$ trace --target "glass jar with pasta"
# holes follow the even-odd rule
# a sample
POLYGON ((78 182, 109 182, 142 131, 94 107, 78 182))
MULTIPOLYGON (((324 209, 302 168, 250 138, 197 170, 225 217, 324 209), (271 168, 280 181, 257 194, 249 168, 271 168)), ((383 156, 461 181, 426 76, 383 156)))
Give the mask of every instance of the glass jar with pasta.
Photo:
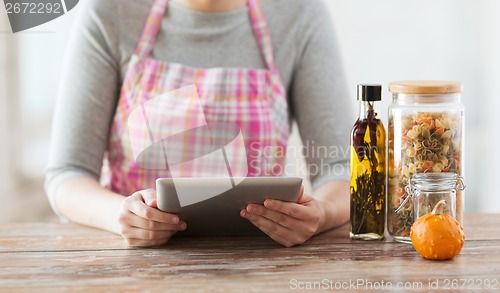
MULTIPOLYGON (((463 86, 462 82, 442 81, 400 81, 390 83, 389 88, 393 95, 393 101, 389 109, 388 142, 388 211, 387 224, 388 232, 396 241, 410 243, 409 232, 414 219, 412 198, 405 200, 408 195, 405 189, 409 178, 418 173, 441 172, 450 172, 464 177, 464 108, 460 101, 463 86)), ((458 191, 456 201, 456 218, 462 224, 464 209, 464 191, 458 191)))

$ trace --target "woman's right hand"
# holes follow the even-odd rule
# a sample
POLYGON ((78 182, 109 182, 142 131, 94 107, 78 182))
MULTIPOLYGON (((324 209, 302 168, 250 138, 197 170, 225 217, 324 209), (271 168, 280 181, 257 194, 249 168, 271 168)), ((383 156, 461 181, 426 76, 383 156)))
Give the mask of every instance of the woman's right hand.
POLYGON ((174 234, 178 231, 185 230, 187 226, 186 222, 180 220, 177 215, 160 211, 157 207, 156 194, 156 190, 148 189, 139 191, 124 199, 120 211, 118 219, 120 227, 120 233, 127 242, 129 246, 142 247, 158 246, 167 243, 174 234))

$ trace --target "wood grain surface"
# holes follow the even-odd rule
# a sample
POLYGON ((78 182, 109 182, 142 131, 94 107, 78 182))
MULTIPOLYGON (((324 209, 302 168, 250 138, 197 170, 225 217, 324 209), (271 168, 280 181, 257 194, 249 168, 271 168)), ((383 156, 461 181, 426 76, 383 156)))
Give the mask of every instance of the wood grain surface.
POLYGON ((164 247, 144 249, 128 248, 119 236, 74 224, 53 224, 41 223, 0 225, 0 291, 73 292, 256 292, 311 292, 308 287, 315 287, 316 291, 331 291, 344 292, 350 289, 370 289, 381 292, 389 291, 402 292, 405 286, 424 292, 468 291, 475 289, 484 292, 500 291, 500 284, 496 283, 497 290, 493 290, 494 284, 500 280, 500 215, 473 214, 466 217, 465 231, 467 240, 461 254, 450 261, 430 261, 420 258, 410 245, 393 242, 389 239, 377 242, 350 241, 347 226, 318 235, 303 245, 285 249, 266 237, 210 238, 176 238, 164 247))

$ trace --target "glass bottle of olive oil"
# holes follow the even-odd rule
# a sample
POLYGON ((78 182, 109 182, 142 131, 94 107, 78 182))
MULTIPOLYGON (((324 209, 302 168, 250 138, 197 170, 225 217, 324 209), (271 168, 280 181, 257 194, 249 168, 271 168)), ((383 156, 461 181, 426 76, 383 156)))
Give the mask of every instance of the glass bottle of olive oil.
POLYGON ((384 238, 385 215, 386 181, 386 160, 385 129, 381 121, 377 116, 377 102, 381 100, 381 85, 358 85, 357 91, 358 101, 360 101, 360 115, 352 130, 351 137, 351 147, 350 164, 351 168, 350 187, 350 220, 351 228, 350 235, 351 239, 370 240, 380 240, 384 238))

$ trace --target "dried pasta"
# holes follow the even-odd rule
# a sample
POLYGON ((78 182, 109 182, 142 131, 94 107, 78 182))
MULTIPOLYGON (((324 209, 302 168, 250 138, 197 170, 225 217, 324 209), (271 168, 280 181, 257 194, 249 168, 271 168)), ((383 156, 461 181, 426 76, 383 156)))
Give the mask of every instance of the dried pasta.
MULTIPOLYGON (((413 222, 413 211, 411 199, 397 214, 394 210, 400 206, 407 195, 404 190, 406 179, 417 173, 438 172, 453 172, 462 175, 462 124, 460 113, 451 111, 449 112, 417 112, 401 116, 401 121, 394 121, 394 117, 390 117, 389 124, 389 129, 393 129, 389 134, 389 169, 388 194, 389 198, 388 205, 388 229, 392 236, 409 236, 410 228, 413 222), (399 129, 395 129, 395 125, 401 125, 399 129)), ((463 207, 461 197, 463 192, 457 192, 457 217, 461 216, 463 207)))

